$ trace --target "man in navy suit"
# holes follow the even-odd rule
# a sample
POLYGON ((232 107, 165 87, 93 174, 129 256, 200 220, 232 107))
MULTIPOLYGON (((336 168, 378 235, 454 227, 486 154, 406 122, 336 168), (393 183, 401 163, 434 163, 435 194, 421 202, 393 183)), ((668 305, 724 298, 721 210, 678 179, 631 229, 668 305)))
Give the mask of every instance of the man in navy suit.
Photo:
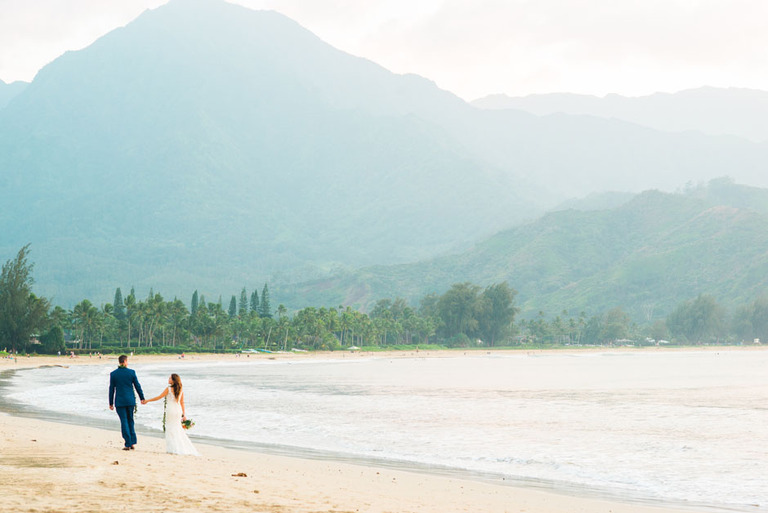
POLYGON ((134 450, 137 439, 134 427, 134 411, 136 404, 134 392, 134 387, 138 394, 142 404, 146 404, 142 389, 138 381, 135 371, 128 369, 127 363, 128 358, 125 354, 118 357, 119 367, 110 373, 109 399, 109 410, 116 410, 120 419, 122 436, 125 442, 124 450, 134 450))

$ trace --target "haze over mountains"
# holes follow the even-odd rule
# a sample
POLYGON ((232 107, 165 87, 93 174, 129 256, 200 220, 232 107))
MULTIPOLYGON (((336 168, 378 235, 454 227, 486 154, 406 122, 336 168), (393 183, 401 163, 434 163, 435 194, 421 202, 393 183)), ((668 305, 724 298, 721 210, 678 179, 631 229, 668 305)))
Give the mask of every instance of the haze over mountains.
POLYGON ((587 115, 603 118, 623 120, 659 130, 673 132, 696 131, 711 135, 734 135, 758 142, 768 142, 768 91, 739 88, 720 89, 711 87, 702 87, 672 94, 662 93, 639 97, 626 97, 614 94, 601 97, 563 93, 512 97, 501 94, 489 96, 473 101, 472 105, 485 109, 517 109, 541 116, 556 114, 587 115))
MULTIPOLYGON (((98 283, 80 289, 76 294, 95 294, 124 282, 163 290, 179 290, 178 283, 214 291, 255 281, 260 284, 277 271, 310 276, 331 265, 407 261, 451 247, 478 234, 488 233, 525 214, 528 204, 515 192, 511 178, 463 150, 445 132, 412 114, 409 104, 467 105, 421 78, 396 76, 370 62, 336 51, 281 14, 253 11, 223 2, 178 0, 146 14, 81 51, 67 53, 42 70, 31 85, 0 113, 0 184, 7 209, 3 228, 6 251, 30 239, 37 254, 39 282, 61 281, 54 272, 94 277, 98 283)), ((61 300, 66 291, 46 290, 61 300)))
MULTIPOLYGON (((33 82, 8 95, 10 102, 0 110, 0 253, 10 258, 24 243, 31 242, 38 291, 66 307, 83 298, 109 302, 116 287, 150 289, 187 299, 196 288, 211 299, 270 282, 284 285, 323 276, 329 271, 417 261, 463 250, 501 230, 530 221, 567 198, 608 190, 638 192, 651 188, 667 190, 725 175, 750 185, 767 185, 768 146, 743 137, 667 132, 616 119, 564 114, 540 116, 518 110, 481 110, 416 75, 396 75, 371 62, 334 49, 291 20, 275 12, 254 11, 217 0, 173 0, 76 52, 69 52, 42 69, 33 82)), ((454 281, 472 279, 457 272, 454 281)), ((290 307, 304 306, 298 296, 290 307)))
POLYGON ((746 304, 763 294, 768 285, 768 190, 741 186, 722 179, 681 193, 643 192, 617 206, 590 208, 586 205, 550 213, 532 222, 500 232, 467 251, 413 264, 371 267, 325 280, 303 284, 289 291, 297 297, 310 297, 312 304, 366 304, 380 298, 404 297, 415 304, 428 293, 443 293, 461 276, 462 281, 483 284, 507 282, 519 292, 517 300, 523 317, 534 317, 540 310, 554 317, 564 310, 576 317, 583 311, 588 317, 620 306, 640 324, 664 317, 681 302, 703 294, 711 294, 727 306, 746 304))

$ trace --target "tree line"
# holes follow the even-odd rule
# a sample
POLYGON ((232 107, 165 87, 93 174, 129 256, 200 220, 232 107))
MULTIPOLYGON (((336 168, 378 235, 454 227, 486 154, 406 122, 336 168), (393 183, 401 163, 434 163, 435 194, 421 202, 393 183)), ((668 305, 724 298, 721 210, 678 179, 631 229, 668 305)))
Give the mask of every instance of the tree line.
POLYGON ((16 257, 5 264, 0 281, 0 341, 5 349, 54 353, 73 349, 89 351, 104 349, 177 348, 194 350, 225 351, 259 348, 267 350, 331 350, 354 346, 384 346, 438 343, 453 346, 467 345, 481 338, 489 346, 505 343, 512 332, 516 308, 514 304, 515 291, 504 282, 483 288, 469 283, 456 284, 444 294, 426 296, 419 307, 410 306, 403 298, 378 300, 368 314, 347 306, 329 307, 307 307, 290 313, 283 304, 273 308, 268 284, 264 284, 260 294, 255 290, 249 294, 245 287, 238 294, 232 295, 226 310, 221 298, 209 302, 195 290, 188 305, 178 298, 169 300, 151 290, 146 298, 138 298, 133 288, 126 296, 117 288, 112 302, 98 307, 85 298, 69 311, 57 305, 51 309, 50 301, 33 295, 32 263, 28 262, 29 246, 24 246, 16 257), (70 348, 64 343, 70 339, 70 348))
POLYGON ((628 341, 636 345, 667 343, 687 345, 733 344, 758 342, 763 343, 768 342, 768 296, 761 296, 747 304, 729 310, 711 295, 702 294, 695 298, 681 302, 664 319, 657 319, 642 325, 633 322, 628 314, 618 307, 588 318, 583 312, 576 316, 570 316, 566 310, 548 320, 542 311, 535 318, 519 321, 519 339, 524 341, 558 345, 579 344, 609 345, 628 341))
POLYGON ((255 290, 250 295, 244 287, 238 295, 233 295, 226 310, 221 299, 216 302, 209 302, 195 290, 189 307, 180 299, 165 300, 161 294, 151 291, 145 299, 138 299, 133 288, 124 299, 120 287, 116 290, 113 302, 98 308, 85 298, 69 312, 55 306, 49 317, 50 326, 74 338, 75 349, 92 351, 106 346, 132 349, 160 347, 220 351, 242 350, 252 348, 287 351, 292 349, 331 350, 354 346, 383 346, 425 344, 436 341, 449 345, 466 345, 478 337, 485 337, 491 347, 504 339, 511 331, 516 309, 513 305, 514 291, 505 283, 484 288, 467 283, 455 285, 443 295, 426 297, 420 308, 412 308, 403 298, 378 300, 369 313, 363 313, 348 306, 330 307, 306 307, 290 314, 282 303, 272 310, 268 284, 264 285, 260 296, 255 290))
POLYGON ((32 263, 28 262, 29 246, 25 246, 3 266, 0 278, 0 345, 12 351, 30 351, 48 353, 113 349, 230 351, 247 349, 280 350, 332 350, 351 347, 435 344, 450 347, 482 346, 487 347, 533 344, 541 346, 578 344, 657 343, 666 339, 685 344, 730 343, 758 338, 768 341, 768 297, 760 298, 730 313, 711 296, 703 295, 678 305, 665 319, 639 326, 619 307, 589 318, 583 313, 573 317, 565 311, 549 320, 543 311, 533 318, 516 320, 519 310, 515 303, 516 291, 505 282, 483 287, 467 282, 455 284, 443 294, 429 294, 412 306, 403 298, 379 299, 367 313, 346 306, 330 307, 306 307, 290 313, 282 303, 273 308, 268 285, 249 294, 245 287, 231 298, 225 310, 222 299, 208 301, 195 290, 188 305, 178 298, 169 300, 151 290, 145 298, 138 298, 133 288, 124 298, 121 288, 116 289, 113 302, 98 307, 85 298, 69 311, 33 294, 32 263))

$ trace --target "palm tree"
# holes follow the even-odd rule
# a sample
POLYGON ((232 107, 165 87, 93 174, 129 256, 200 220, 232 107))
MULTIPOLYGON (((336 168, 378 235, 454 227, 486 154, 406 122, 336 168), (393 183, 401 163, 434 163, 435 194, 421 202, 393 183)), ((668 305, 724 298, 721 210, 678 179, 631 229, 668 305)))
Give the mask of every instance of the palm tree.
POLYGON ((79 330, 80 338, 79 349, 83 349, 87 339, 88 347, 91 348, 91 342, 92 334, 97 328, 99 321, 99 312, 97 308, 93 306, 89 300, 85 299, 74 307, 72 314, 75 327, 79 330))
POLYGON ((127 347, 130 348, 131 346, 131 332, 132 322, 135 320, 137 307, 135 295, 131 289, 131 293, 125 298, 124 302, 126 315, 127 329, 127 347))
MULTIPOLYGON (((346 335, 351 329, 353 325, 354 320, 354 316, 351 309, 348 305, 342 312, 340 317, 339 326, 341 330, 341 345, 345 346, 346 335)), ((340 305, 339 310, 343 309, 340 305)), ((354 339, 353 344, 354 346, 354 339)))
POLYGON ((168 305, 168 313, 169 321, 172 326, 172 338, 171 345, 175 347, 176 345, 176 339, 178 330, 183 326, 188 316, 188 312, 186 307, 182 301, 178 299, 174 299, 174 301, 168 305))

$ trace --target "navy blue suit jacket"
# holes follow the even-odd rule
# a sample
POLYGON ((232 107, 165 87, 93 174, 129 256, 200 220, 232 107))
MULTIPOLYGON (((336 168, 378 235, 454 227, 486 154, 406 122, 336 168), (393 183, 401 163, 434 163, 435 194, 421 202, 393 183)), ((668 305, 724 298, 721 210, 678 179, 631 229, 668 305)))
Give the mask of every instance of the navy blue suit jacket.
POLYGON ((144 400, 143 392, 136 375, 135 371, 126 367, 119 367, 110 373, 109 400, 110 406, 136 406, 135 396, 133 390, 135 388, 141 400, 144 400))

